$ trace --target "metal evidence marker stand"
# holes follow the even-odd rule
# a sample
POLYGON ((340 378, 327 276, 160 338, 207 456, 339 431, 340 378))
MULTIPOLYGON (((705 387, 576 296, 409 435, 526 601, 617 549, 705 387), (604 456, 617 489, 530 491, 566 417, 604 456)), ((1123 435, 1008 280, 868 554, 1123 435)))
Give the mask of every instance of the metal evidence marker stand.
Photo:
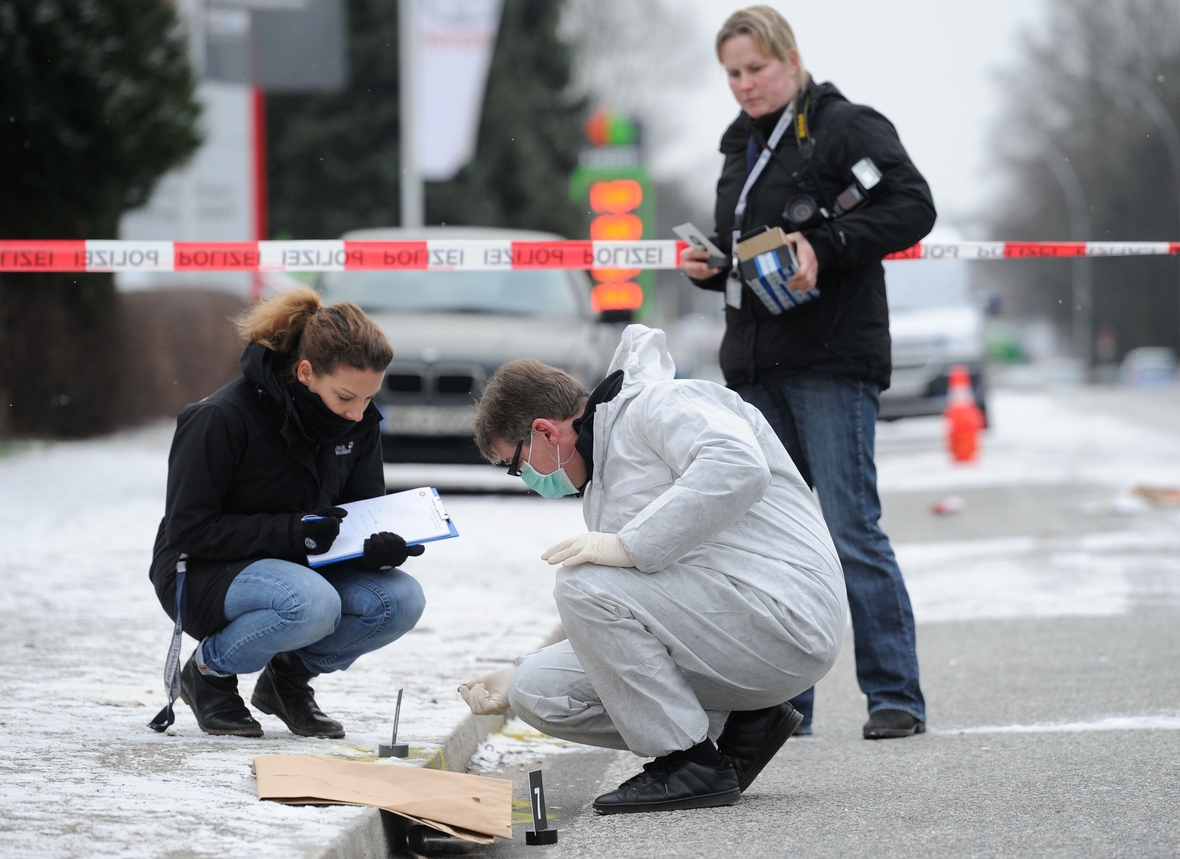
POLYGON ((549 829, 546 815, 541 769, 529 773, 530 798, 534 825, 534 830, 525 832, 527 845, 552 845, 558 843, 558 832, 554 829, 549 829))
POLYGON ((398 726, 400 718, 400 711, 403 693, 403 689, 398 690, 395 712, 395 718, 393 726, 391 744, 379 744, 378 753, 379 757, 393 757, 404 758, 408 757, 409 751, 408 743, 397 743, 398 726))

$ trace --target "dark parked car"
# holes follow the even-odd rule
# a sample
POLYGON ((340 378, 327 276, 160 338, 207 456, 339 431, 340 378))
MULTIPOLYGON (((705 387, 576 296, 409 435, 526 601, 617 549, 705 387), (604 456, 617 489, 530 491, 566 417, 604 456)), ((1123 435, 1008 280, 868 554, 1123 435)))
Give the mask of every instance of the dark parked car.
MULTIPOLYGON (((590 308, 590 279, 584 271, 552 270, 506 270, 498 271, 350 271, 325 273, 318 282, 326 301, 351 301, 362 307, 383 329, 395 351, 378 404, 382 411, 386 461, 408 463, 482 463, 473 441, 473 406, 484 383, 504 361, 529 356, 567 371, 590 389, 602 379, 619 339, 619 326, 599 320, 590 308)), ((380 229, 357 231, 343 236, 348 240, 406 241, 432 239, 541 241, 561 239, 553 234, 484 228, 436 227, 416 230, 380 229)))

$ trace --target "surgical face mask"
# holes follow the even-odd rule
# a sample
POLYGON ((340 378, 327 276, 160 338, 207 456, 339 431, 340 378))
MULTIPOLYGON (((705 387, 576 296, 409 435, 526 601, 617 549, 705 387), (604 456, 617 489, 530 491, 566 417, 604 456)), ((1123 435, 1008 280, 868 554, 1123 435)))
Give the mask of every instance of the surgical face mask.
POLYGON ((560 447, 558 447, 558 457, 559 467, 551 474, 540 474, 531 465, 532 443, 530 442, 529 460, 524 463, 521 468, 521 479, 531 489, 546 498, 558 498, 577 494, 578 490, 574 485, 565 470, 564 465, 572 459, 573 453, 565 462, 561 462, 560 447))

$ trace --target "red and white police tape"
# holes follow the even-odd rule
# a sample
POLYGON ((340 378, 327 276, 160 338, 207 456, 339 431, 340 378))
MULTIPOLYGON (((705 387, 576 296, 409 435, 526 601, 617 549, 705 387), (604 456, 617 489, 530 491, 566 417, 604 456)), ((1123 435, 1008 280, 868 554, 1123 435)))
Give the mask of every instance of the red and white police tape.
MULTIPOLYGON (((0 272, 92 272, 287 271, 460 270, 477 271, 520 269, 675 269, 686 243, 674 240, 616 241, 517 241, 459 239, 418 241, 360 241, 332 240, 233 242, 190 242, 91 240, 0 241, 0 272)), ((944 242, 919 244, 887 258, 987 260, 1033 258, 1137 256, 1180 254, 1180 242, 944 242)))

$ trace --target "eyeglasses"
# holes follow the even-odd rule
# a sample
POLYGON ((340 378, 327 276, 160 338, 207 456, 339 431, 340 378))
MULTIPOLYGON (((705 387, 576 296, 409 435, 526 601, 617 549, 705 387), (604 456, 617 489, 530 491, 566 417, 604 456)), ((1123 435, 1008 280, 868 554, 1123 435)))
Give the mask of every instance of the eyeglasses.
POLYGON ((523 445, 523 441, 517 444, 513 457, 507 465, 507 472, 509 476, 515 477, 519 477, 523 474, 520 468, 520 461, 523 445))

